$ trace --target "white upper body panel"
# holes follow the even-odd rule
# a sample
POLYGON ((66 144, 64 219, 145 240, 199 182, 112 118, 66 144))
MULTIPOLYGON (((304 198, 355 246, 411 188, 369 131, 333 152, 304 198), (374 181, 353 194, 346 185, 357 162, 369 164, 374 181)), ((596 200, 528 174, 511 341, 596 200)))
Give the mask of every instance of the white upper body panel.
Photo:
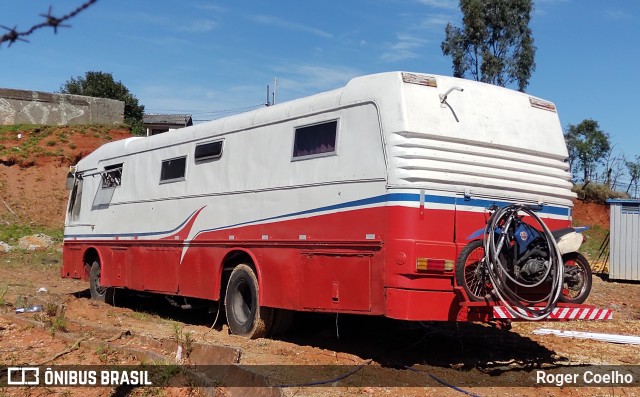
POLYGON ((77 171, 88 173, 101 172, 105 166, 124 162, 122 187, 113 194, 112 202, 136 202, 230 192, 252 192, 347 182, 380 180, 390 189, 424 189, 449 194, 571 206, 572 193, 568 167, 564 162, 567 152, 559 120, 554 105, 522 93, 478 82, 441 76, 392 72, 354 78, 343 88, 146 138, 133 138, 106 144, 79 162, 77 171), (328 120, 338 120, 335 155, 310 160, 292 161, 295 128, 328 120), (187 181, 159 184, 161 161, 187 155, 187 181), (192 157, 196 144, 224 139, 223 156, 211 164, 195 164, 192 157), (451 89, 445 101, 440 96, 451 89))

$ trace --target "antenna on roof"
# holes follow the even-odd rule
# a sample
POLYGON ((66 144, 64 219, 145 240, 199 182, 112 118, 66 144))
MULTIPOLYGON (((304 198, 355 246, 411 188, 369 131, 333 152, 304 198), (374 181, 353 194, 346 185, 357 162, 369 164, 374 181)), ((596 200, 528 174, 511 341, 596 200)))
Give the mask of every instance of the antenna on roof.
POLYGON ((270 97, 270 88, 268 84, 267 87, 267 93, 265 106, 271 106, 270 97))
POLYGON ((273 92, 270 97, 270 87, 271 86, 267 85, 267 99, 265 105, 266 107, 277 104, 276 103, 276 98, 277 82, 277 78, 274 78, 274 87, 273 92))
POLYGON ((274 82, 273 97, 272 104, 276 105, 276 101, 277 83, 277 78, 274 77, 274 82))

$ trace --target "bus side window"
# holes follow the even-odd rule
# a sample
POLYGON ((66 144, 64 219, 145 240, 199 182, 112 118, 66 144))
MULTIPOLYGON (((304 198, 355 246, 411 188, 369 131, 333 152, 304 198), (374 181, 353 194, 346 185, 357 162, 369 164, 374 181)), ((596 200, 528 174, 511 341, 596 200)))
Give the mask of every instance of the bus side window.
POLYGON ((219 140, 217 141, 209 142, 197 145, 195 149, 194 154, 195 163, 198 164, 219 159, 222 155, 223 141, 219 140))
POLYGON ((186 156, 165 160, 162 161, 161 165, 160 184, 181 181, 185 181, 186 167, 186 156))

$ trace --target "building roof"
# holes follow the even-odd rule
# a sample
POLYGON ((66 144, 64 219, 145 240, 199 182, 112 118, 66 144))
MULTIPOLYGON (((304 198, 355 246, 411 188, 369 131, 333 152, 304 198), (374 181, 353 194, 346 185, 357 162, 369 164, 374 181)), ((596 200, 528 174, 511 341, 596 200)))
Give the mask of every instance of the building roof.
POLYGON ((193 124, 191 115, 185 114, 144 114, 143 119, 143 124, 151 124, 174 125, 189 126, 193 124))
POLYGON ((626 204, 630 204, 634 205, 636 204, 640 204, 640 199, 609 199, 605 202, 608 204, 622 205, 626 204))

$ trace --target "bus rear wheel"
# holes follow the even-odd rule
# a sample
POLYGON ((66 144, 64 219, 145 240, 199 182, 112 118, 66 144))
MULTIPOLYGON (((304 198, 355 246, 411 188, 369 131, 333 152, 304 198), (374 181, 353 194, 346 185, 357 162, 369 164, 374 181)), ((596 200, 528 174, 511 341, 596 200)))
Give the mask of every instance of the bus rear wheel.
POLYGON ((101 266, 99 261, 95 260, 92 264, 90 270, 90 288, 91 298, 95 300, 103 302, 112 303, 114 296, 114 288, 101 286, 100 282, 101 280, 101 266))
POLYGON ((242 336, 253 339, 258 338, 265 337, 269 331, 273 317, 273 309, 260 306, 259 299, 259 287, 256 275, 252 268, 245 264, 239 264, 233 269, 227 285, 225 296, 225 311, 229 328, 232 334, 242 336))

